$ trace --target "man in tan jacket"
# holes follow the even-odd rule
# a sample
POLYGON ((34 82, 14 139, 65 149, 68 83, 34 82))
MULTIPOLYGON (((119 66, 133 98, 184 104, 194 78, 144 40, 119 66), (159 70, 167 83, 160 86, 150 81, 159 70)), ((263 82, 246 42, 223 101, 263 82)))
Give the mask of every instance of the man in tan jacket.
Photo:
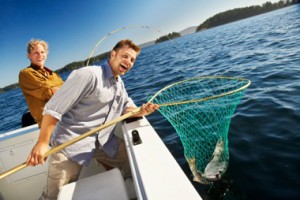
POLYGON ((41 122, 43 117, 42 113, 45 105, 52 96, 59 88, 64 83, 60 76, 46 67, 44 65, 46 61, 48 53, 48 45, 45 41, 39 40, 32 40, 28 43, 27 50, 27 55, 31 62, 30 66, 26 68, 21 70, 19 74, 19 84, 21 88, 27 104, 31 114, 34 119, 38 124, 41 128, 41 122))

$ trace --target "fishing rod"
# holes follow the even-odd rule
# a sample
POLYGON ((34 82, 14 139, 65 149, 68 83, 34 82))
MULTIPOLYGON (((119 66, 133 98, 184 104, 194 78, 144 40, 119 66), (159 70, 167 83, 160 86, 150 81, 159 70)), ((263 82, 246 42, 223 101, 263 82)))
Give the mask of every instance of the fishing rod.
MULTIPOLYGON (((46 152, 45 157, 46 157, 59 151, 66 147, 71 145, 95 133, 121 121, 134 115, 140 112, 141 112, 141 107, 140 107, 128 113, 123 115, 120 117, 105 124, 85 133, 80 136, 76 138, 49 150, 46 152)), ((89 57, 87 61, 87 66, 89 63, 90 59, 94 53, 94 52, 101 43, 110 36, 116 33, 129 28, 144 28, 154 30, 157 32, 161 33, 161 31, 157 29, 147 26, 141 25, 143 26, 125 26, 114 30, 110 32, 101 38, 90 53, 89 57)), ((26 162, 23 163, 7 171, 0 174, 0 180, 20 170, 25 168, 27 166, 26 162)), ((171 40, 168 36, 167 34, 168 39, 171 40)))
MULTIPOLYGON (((109 37, 114 34, 123 30, 131 28, 141 28, 150 29, 159 33, 162 33, 159 29, 153 28, 149 26, 141 25, 129 25, 131 26, 126 26, 119 28, 116 29, 110 32, 101 38, 97 43, 93 49, 90 53, 88 58, 87 60, 87 64, 86 64, 88 67, 91 57, 93 56, 94 52, 101 43, 109 37)), ((171 40, 168 35, 165 36, 167 36, 169 40, 171 40)))

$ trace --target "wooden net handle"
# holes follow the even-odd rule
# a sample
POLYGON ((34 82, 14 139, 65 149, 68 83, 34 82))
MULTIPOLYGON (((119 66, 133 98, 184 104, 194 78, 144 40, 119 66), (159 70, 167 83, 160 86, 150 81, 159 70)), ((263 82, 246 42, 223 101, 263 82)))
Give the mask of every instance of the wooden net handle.
MULTIPOLYGON (((141 112, 141 107, 139 107, 115 119, 100 126, 81 135, 75 138, 64 143, 49 150, 45 153, 45 157, 47 157, 50 155, 62 150, 63 149, 91 135, 108 127, 119 122, 132 116, 140 112, 141 112)), ((26 162, 25 162, 21 164, 9 170, 8 170, 0 175, 0 180, 3 178, 16 172, 27 167, 27 166, 26 162)))

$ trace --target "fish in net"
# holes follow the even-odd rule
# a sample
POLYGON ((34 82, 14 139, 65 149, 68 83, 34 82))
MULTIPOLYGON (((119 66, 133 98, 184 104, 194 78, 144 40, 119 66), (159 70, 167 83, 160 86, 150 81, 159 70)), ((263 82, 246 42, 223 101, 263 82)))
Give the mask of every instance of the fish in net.
POLYGON ((150 102, 160 105, 159 111, 172 125, 178 134, 183 145, 185 157, 194 176, 193 180, 207 185, 209 182, 221 179, 227 169, 229 159, 228 144, 228 133, 230 122, 236 107, 246 88, 250 85, 250 81, 244 78, 226 77, 215 77, 209 76, 207 77, 200 77, 189 79, 172 84, 162 89, 153 96, 149 101, 150 102))

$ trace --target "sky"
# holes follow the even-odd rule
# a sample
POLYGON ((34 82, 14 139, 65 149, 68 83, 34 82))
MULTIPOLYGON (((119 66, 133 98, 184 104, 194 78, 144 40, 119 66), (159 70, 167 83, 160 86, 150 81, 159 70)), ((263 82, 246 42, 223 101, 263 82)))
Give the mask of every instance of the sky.
POLYGON ((129 27, 113 34, 100 43, 93 53, 93 56, 109 51, 119 40, 127 38, 131 39, 134 43, 141 44, 158 39, 161 36, 174 32, 179 32, 191 26, 198 26, 210 17, 218 13, 231 9, 263 4, 266 2, 278 2, 278 0, 162 0, 153 0, 149 1, 133 0, 20 0, 0 0, 0 81, 0 88, 13 84, 18 82, 18 75, 20 70, 31 65, 26 53, 27 43, 32 39, 41 39, 46 41, 49 45, 49 54, 45 65, 49 68, 53 70, 59 69, 72 62, 86 60, 90 55, 96 45, 104 36, 113 31, 123 27, 129 27), (151 28, 141 28, 141 26, 147 26, 151 28))

